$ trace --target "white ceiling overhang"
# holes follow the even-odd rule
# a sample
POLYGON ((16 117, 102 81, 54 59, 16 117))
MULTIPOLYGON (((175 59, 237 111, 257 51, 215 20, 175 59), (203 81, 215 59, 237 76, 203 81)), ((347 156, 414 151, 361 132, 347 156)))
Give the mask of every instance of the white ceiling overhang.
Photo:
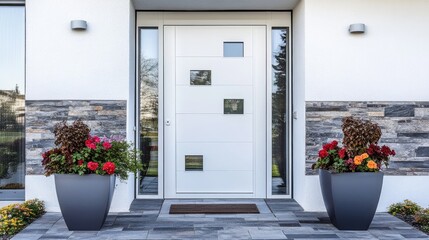
POLYGON ((208 11, 231 10, 292 10, 295 6, 300 0, 133 0, 134 6, 136 10, 160 10, 175 11, 173 10, 182 11, 208 11))

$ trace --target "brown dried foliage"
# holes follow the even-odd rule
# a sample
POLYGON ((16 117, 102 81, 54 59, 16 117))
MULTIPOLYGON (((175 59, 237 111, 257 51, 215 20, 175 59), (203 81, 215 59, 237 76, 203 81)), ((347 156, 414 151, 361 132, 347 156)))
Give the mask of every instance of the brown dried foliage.
POLYGON ((67 125, 66 121, 61 121, 63 122, 57 123, 54 127, 54 133, 56 138, 55 143, 65 157, 68 162, 72 164, 72 155, 73 153, 82 149, 85 147, 85 142, 88 138, 90 132, 90 128, 79 119, 75 121, 70 125, 67 125))
POLYGON ((370 121, 366 121, 358 119, 351 117, 344 117, 343 120, 342 129, 344 136, 343 141, 343 145, 350 151, 354 153, 358 154, 359 150, 365 147, 367 147, 371 144, 377 144, 381 136, 381 128, 376 124, 370 121))

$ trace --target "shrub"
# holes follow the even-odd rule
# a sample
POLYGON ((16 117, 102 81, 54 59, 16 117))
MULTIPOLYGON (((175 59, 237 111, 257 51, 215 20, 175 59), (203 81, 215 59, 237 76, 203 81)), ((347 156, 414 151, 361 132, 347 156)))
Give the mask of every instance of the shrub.
POLYGON ((426 228, 425 232, 429 230, 429 207, 428 209, 422 210, 415 215, 415 220, 416 224, 420 225, 423 228, 421 229, 426 228))
POLYGON ((139 156, 140 152, 134 148, 131 144, 126 142, 121 136, 113 136, 109 138, 105 137, 91 136, 89 127, 79 119, 69 125, 65 121, 57 124, 54 131, 56 139, 55 142, 56 146, 42 154, 42 164, 44 168, 46 177, 55 174, 77 174, 82 175, 87 174, 110 175, 115 174, 122 180, 127 180, 129 172, 138 173, 136 172, 142 169, 141 163, 137 160, 139 156))
POLYGON ((54 133, 56 138, 55 143, 67 162, 70 164, 72 163, 72 154, 77 151, 79 151, 85 147, 85 141, 90 133, 90 128, 79 119, 75 121, 70 125, 67 125, 67 122, 65 121, 58 123, 54 126, 54 133))
POLYGON ((33 221, 38 218, 45 213, 45 209, 44 202, 37 199, 29 200, 21 204, 11 204, 7 206, 0 209, 0 234, 2 237, 7 239, 8 236, 14 235, 20 231, 33 221))
POLYGON ((378 142, 381 136, 381 128, 376 124, 369 121, 365 121, 351 117, 345 117, 343 120, 342 130, 344 135, 342 147, 338 146, 339 142, 335 140, 329 143, 324 144, 322 149, 320 149, 318 153, 319 157, 316 162, 312 165, 312 169, 324 169, 330 171, 339 173, 344 172, 379 172, 383 164, 387 168, 390 156, 395 156, 395 151, 384 145, 379 147, 378 142))
POLYGON ((342 121, 343 123, 342 128, 344 136, 343 140, 343 144, 346 149, 353 155, 357 155, 361 153, 361 148, 367 147, 372 144, 376 145, 381 137, 381 128, 376 124, 371 122, 353 118, 354 117, 345 117, 342 121))
POLYGON ((7 183, 9 184, 2 185, 1 184, 0 189, 24 189, 24 185, 20 183, 7 183))
POLYGON ((407 199, 400 203, 396 203, 389 206, 388 212, 393 215, 395 216, 395 215, 399 214, 403 216, 410 216, 414 215, 423 209, 417 204, 407 199))
POLYGON ((414 226, 424 232, 429 234, 429 208, 424 209, 415 203, 409 200, 404 200, 404 202, 393 204, 388 208, 388 212, 393 215, 414 226))

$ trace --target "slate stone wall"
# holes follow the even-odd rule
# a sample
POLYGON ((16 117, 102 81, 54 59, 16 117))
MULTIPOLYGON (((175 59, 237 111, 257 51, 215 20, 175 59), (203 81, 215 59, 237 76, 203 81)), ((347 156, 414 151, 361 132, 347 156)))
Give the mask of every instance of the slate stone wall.
POLYGON ((80 118, 91 128, 91 134, 95 134, 99 136, 104 136, 117 135, 126 136, 126 100, 99 101, 91 100, 53 100, 48 101, 44 100, 39 101, 26 101, 26 173, 29 175, 43 175, 43 170, 41 164, 41 154, 45 151, 54 146, 54 139, 53 128, 55 124, 64 120, 71 122, 80 118))
POLYGON ((341 121, 344 116, 354 116, 376 122, 382 128, 382 137, 379 143, 387 145, 395 150, 397 154, 392 160, 389 168, 385 170, 386 174, 391 175, 429 175, 429 102, 313 102, 306 102, 306 175, 317 174, 310 168, 317 158, 317 154, 323 143, 336 139, 339 140, 343 137, 341 129, 341 121))

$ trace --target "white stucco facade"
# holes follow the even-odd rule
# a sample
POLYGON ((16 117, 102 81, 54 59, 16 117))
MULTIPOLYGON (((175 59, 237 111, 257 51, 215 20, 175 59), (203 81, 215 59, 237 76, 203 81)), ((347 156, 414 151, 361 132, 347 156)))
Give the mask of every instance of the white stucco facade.
MULTIPOLYGON (((429 17, 426 13, 429 9, 429 4, 425 1, 380 1, 302 0, 294 9, 294 56, 293 61, 294 109, 299 117, 294 121, 293 157, 294 169, 294 198, 308 211, 319 211, 324 209, 318 176, 305 176, 305 101, 428 101, 427 90, 429 86, 427 80, 429 47, 423 43, 429 40, 429 32, 422 30, 429 17), (347 27, 354 23, 364 23, 367 30, 365 34, 350 34, 347 27)), ((377 211, 385 211, 390 204, 406 199, 410 199, 425 207, 429 204, 428 196, 425 189, 429 188, 429 176, 385 176, 382 193, 377 211)))
MULTIPOLYGON (((75 100, 127 100, 127 137, 128 141, 134 141, 135 54, 135 10, 131 1, 50 1, 30 1, 25 2, 26 14, 26 100, 58 100, 62 99, 75 100), (88 22, 88 29, 83 32, 70 31, 70 20, 83 19, 88 22)), ((53 177, 46 177, 42 175, 26 175, 26 199, 38 198, 44 200, 48 211, 60 211, 56 197, 53 177)), ((134 181, 131 177, 128 182, 117 181, 117 186, 111 208, 112 212, 128 211, 130 204, 134 198, 134 181)))
MULTIPOLYGON (((292 72, 293 96, 292 111, 297 113, 292 126, 292 196, 306 211, 325 211, 321 194, 318 177, 305 174, 306 123, 305 118, 305 101, 429 101, 429 83, 427 79, 429 75, 429 32, 426 25, 429 21, 429 2, 425 0, 347 0, 314 0, 288 1, 293 3, 290 9, 260 9, 265 10, 286 10, 292 12, 292 72), (365 34, 350 34, 347 27, 354 23, 363 23, 367 26, 365 34)), ((135 141, 134 124, 135 120, 136 76, 136 11, 144 11, 145 1, 134 3, 128 0, 26 0, 26 100, 127 100, 127 140, 135 141), (84 31, 71 31, 70 20, 83 19, 88 22, 88 29, 84 31)), ((390 204, 407 199, 413 200, 423 206, 429 206, 429 176, 403 176, 385 176, 378 211, 385 211, 390 204)), ((59 211, 53 178, 40 175, 26 175, 26 199, 38 198, 46 201, 47 211, 59 211)), ((111 209, 112 212, 127 211, 136 194, 133 177, 127 182, 118 181, 111 209)), ((273 1, 281 7, 281 1, 273 1)), ((229 10, 225 1, 225 10, 229 10)))

